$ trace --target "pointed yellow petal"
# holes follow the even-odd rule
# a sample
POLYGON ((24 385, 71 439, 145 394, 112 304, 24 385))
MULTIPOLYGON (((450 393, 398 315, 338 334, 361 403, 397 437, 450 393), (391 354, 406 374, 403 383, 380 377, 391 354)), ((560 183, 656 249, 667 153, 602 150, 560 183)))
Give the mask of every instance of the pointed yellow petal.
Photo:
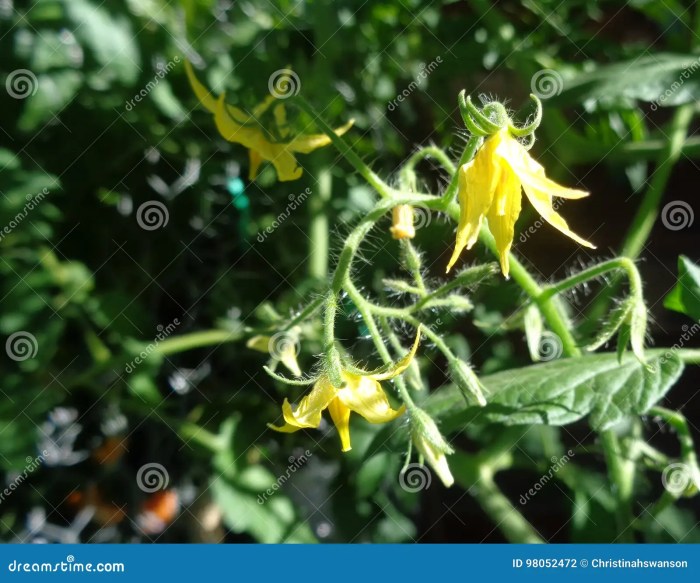
POLYGON ((244 126, 233 118, 230 114, 229 109, 237 109, 227 107, 224 93, 217 100, 214 112, 214 117, 217 128, 224 139, 228 141, 241 144, 249 148, 254 147, 259 141, 264 141, 264 137, 260 128, 244 126))
POLYGON ((349 409, 359 414, 372 423, 382 423, 391 421, 405 412, 405 404, 397 410, 392 409, 387 397, 379 382, 370 377, 345 372, 343 376, 347 386, 337 390, 338 399, 349 409))
POLYGON ((274 107, 273 112, 275 122, 279 136, 283 139, 286 139, 290 133, 290 129, 288 124, 287 119, 286 109, 284 103, 280 103, 274 107))
POLYGON ((595 249, 595 245, 582 238, 571 231, 565 219, 552 208, 552 197, 546 193, 532 188, 528 185, 523 184, 523 188, 531 203, 544 220, 561 232, 580 244, 590 248, 595 249))
MULTIPOLYGON (((309 135, 302 135, 294 138, 289 144, 290 150, 295 152, 307 154, 316 149, 327 145, 331 143, 331 139, 326 134, 311 134, 309 135)), ((344 125, 334 130, 336 135, 341 136, 347 132, 351 128, 354 123, 354 119, 352 119, 344 125)))
POLYGON ((251 148, 249 151, 249 175, 248 177, 250 181, 254 181, 257 177, 260 166, 263 161, 261 154, 256 150, 251 148))
POLYGON ((509 253, 514 237, 514 227, 521 210, 521 184, 517 176, 505 163, 502 168, 498 190, 498 200, 494 202, 487 215, 489 227, 494 237, 498 251, 503 275, 507 278, 509 274, 509 253))
POLYGON ((303 398, 294 411, 286 398, 283 404, 282 409, 284 419, 287 425, 300 428, 314 428, 319 426, 322 412, 336 396, 336 390, 327 378, 323 377, 317 381, 309 394, 303 398))
POLYGON ((246 343, 246 347, 260 352, 269 353, 270 336, 264 335, 256 335, 248 339, 246 343))
POLYGON ((515 139, 511 137, 503 139, 497 150, 497 155, 505 160, 518 176, 523 184, 527 184, 531 188, 560 198, 577 199, 587 197, 589 193, 582 190, 565 187, 546 177, 544 168, 530 156, 529 152, 515 139))
POLYGON ((342 449, 343 453, 351 450, 350 432, 349 422, 351 410, 344 405, 337 397, 329 405, 328 409, 332 419, 336 427, 341 441, 342 449))
POLYGON ((185 68, 188 79, 193 90, 200 102, 206 109, 212 113, 214 113, 216 109, 216 99, 202 83, 197 78, 191 64, 188 60, 185 60, 185 68))
POLYGON ((297 360, 297 353, 293 343, 284 344, 283 350, 279 358, 283 365, 294 375, 298 377, 303 376, 297 360))
POLYGON ((299 165, 294 155, 288 148, 288 144, 273 144, 267 146, 264 154, 264 158, 270 161, 274 166, 277 172, 279 181, 288 181, 295 180, 301 177, 303 173, 303 169, 299 165))
POLYGON ((460 206, 460 219, 458 224, 455 248, 447 267, 447 273, 456 262, 464 247, 471 248, 476 241, 485 215, 492 203, 495 191, 499 181, 500 167, 494 158, 495 152, 502 139, 500 132, 488 139, 477 153, 474 159, 459 169, 459 185, 458 194, 460 206))
POLYGON ((420 342, 420 328, 418 328, 416 332, 416 337, 412 346, 411 350, 392 367, 388 370, 377 374, 367 375, 370 378, 377 381, 387 380, 395 377, 404 372, 408 367, 415 356, 420 342))

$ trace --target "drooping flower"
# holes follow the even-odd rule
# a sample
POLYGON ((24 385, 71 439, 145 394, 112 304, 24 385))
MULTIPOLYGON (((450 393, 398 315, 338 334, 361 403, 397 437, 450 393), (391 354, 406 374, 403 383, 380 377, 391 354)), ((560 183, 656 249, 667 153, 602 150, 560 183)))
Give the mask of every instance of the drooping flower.
POLYGON ((352 412, 359 414, 371 423, 384 423, 395 419, 405 412, 405 404, 397 409, 392 408, 380 382, 396 377, 407 369, 415 355, 421 334, 417 334, 416 339, 410 352, 389 369, 379 372, 359 374, 344 369, 340 374, 345 384, 339 388, 334 387, 328 375, 324 374, 316 381, 310 393, 302 399, 295 410, 286 398, 281 409, 285 423, 281 426, 267 425, 273 430, 289 433, 306 428, 316 428, 320 425, 323 411, 327 409, 339 433, 343 452, 349 451, 351 446, 349 420, 352 412))
MULTIPOLYGON (((226 103, 225 93, 216 98, 209 91, 197 78, 190 63, 185 60, 185 66, 188 78, 194 92, 200 102, 214 117, 215 123, 222 137, 228 141, 241 144, 249 149, 249 158, 250 162, 249 179, 254 180, 263 161, 271 162, 276 170, 280 181, 297 180, 303 172, 296 159, 295 154, 307 154, 332 142, 326 134, 315 134, 292 136, 290 128, 287 122, 286 109, 283 102, 270 95, 249 113, 226 103), (261 125, 260 119, 271 107, 274 124, 267 129, 261 125)), ((355 121, 351 120, 333 131, 339 136, 348 131, 355 121)))
POLYGON ((525 147, 504 127, 487 139, 474 158, 459 169, 459 188, 458 193, 461 212, 457 232, 455 248, 447 268, 448 272, 457 260, 464 247, 471 248, 476 242, 485 216, 496 243, 503 274, 508 278, 509 270, 508 254, 514 238, 514 227, 521 210, 521 188, 542 218, 564 234, 586 247, 595 248, 592 244, 571 231, 565 219, 553 209, 553 198, 578 199, 588 196, 588 192, 563 186, 546 177, 544 168, 532 158, 525 147))
POLYGON ((454 483, 454 479, 450 470, 446 456, 454 453, 454 449, 445 440, 434 421, 425 411, 415 408, 410 412, 411 424, 411 439, 423 461, 427 462, 446 487, 451 487, 454 483))

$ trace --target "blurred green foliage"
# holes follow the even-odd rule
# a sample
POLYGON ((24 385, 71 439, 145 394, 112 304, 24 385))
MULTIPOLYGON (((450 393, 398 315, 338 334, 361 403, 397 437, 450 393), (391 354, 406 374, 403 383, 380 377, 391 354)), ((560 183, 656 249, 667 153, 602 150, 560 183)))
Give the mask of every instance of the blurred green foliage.
MULTIPOLYGON (((128 541, 139 537, 158 541, 369 542, 500 540, 481 513, 488 503, 434 487, 420 495, 397 484, 407 435, 399 421, 387 428, 360 423, 353 426, 353 451, 341 455, 333 429, 283 436, 267 431, 288 391, 261 372, 267 356, 245 347, 250 335, 273 333, 312 301, 327 282, 309 266, 309 228, 318 214, 328 218, 331 234, 342 234, 371 208, 374 194, 331 148, 299 159, 306 172, 298 183, 278 183, 269 165, 255 183, 247 181, 248 152, 223 140, 189 88, 181 63, 188 58, 215 92, 225 91, 230 102, 250 109, 267 94, 270 74, 289 66, 297 73, 303 94, 331 123, 357 120, 348 141, 379 175, 391 176, 416 145, 434 143, 459 157, 466 136, 455 104, 458 91, 510 100, 513 109, 525 105, 539 71, 553 71, 555 84, 533 152, 562 180, 579 176, 593 193, 570 222, 594 232, 605 215, 605 227, 595 235, 600 248, 619 248, 647 189, 654 187, 654 164, 665 165, 680 106, 693 107, 700 97, 697 73, 666 94, 698 60, 696 15, 683 3, 670 0, 545 1, 300 1, 130 0, 118 3, 93 0, 0 1, 0 52, 3 56, 0 99, 0 229, 0 335, 7 341, 19 332, 31 358, 3 358, 0 392, 0 465, 9 484, 50 441, 46 463, 0 506, 3 539, 31 540, 45 536, 35 523, 39 507, 50 523, 69 529, 75 514, 87 507, 103 509, 110 521, 97 512, 81 540, 128 541), (140 467, 160 463, 183 508, 173 526, 147 529, 142 521, 152 499, 136 481, 140 467), (255 238, 274 222, 293 194, 324 189, 316 178, 326 172, 330 199, 311 201, 260 243, 255 238), (167 212, 165 228, 144 229, 137 218, 142 205, 155 201, 167 212), (96 454, 110 439, 124 440, 124 454, 109 463, 96 454), (249 209, 232 203, 231 181, 240 176, 249 209), (284 475, 290 480, 261 503, 259 497, 284 475), (75 410, 73 425, 62 425, 56 411, 75 410), (388 106, 411 85, 417 87, 396 107, 388 106), (302 456, 305 464, 290 477, 289 466, 302 456), (175 333, 154 341, 170 325, 175 333), (71 442, 68 426, 81 429, 71 442), (89 457, 73 464, 75 451, 89 457)), ((602 450, 588 428, 617 426, 624 446, 639 454, 636 488, 646 508, 662 491, 658 472, 666 462, 640 455, 643 433, 656 430, 637 416, 665 396, 680 373, 681 363, 669 358, 649 377, 635 360, 616 370, 614 356, 602 355, 584 407, 592 419, 573 414, 554 421, 521 403, 522 393, 506 388, 480 421, 472 409, 449 410, 462 397, 452 388, 428 402, 430 412, 447 411, 443 427, 462 427, 455 473, 465 491, 474 477, 475 456, 509 447, 515 461, 502 488, 514 500, 547 470, 550 459, 573 447, 579 456, 556 475, 556 485, 523 511, 547 540, 612 542, 622 536, 614 522, 614 489, 605 477, 602 450), (635 407, 617 407, 631 392, 635 407)), ((476 327, 455 316, 441 316, 440 333, 458 356, 472 359, 489 389, 508 380, 501 371, 530 363, 521 325, 511 325, 523 301, 518 287, 497 280, 472 293, 476 327)), ((698 542, 697 508, 672 506, 664 497, 655 515, 642 512, 625 540, 698 542)), ((546 227, 519 247, 545 280, 569 259, 574 247, 553 245, 546 227)), ((453 230, 437 218, 420 231, 419 244, 431 262, 429 278, 441 278, 453 230)), ((697 320, 697 266, 681 260, 681 283, 666 305, 697 320)), ((395 256, 379 242, 364 253, 374 270, 362 271, 365 286, 396 275, 395 256)), ((340 335, 358 358, 373 359, 365 331, 349 301, 340 335)), ((654 267, 667 278, 680 253, 693 253, 692 240, 679 233, 670 249, 653 238, 654 267)), ((306 322, 300 333, 302 370, 310 370, 323 348, 320 327, 306 322)), ((683 319, 670 320, 657 302, 675 282, 660 290, 651 285, 653 315, 671 330, 658 343, 674 345, 683 319)), ((565 390, 571 369, 550 378, 539 369, 529 372, 543 399, 565 390)), ((445 174, 425 163, 421 187, 433 192, 445 185, 445 174)), ((602 318, 570 298, 583 331, 594 329, 602 318)), ((697 159, 700 143, 682 135, 677 158, 697 159)), ((421 370, 433 388, 450 383, 443 373, 424 361, 421 370)), ((290 122, 301 129, 314 123, 298 110, 290 122)), ((691 422, 700 416, 697 405, 686 414, 691 422)), ((677 445, 660 444, 673 457, 677 445)))

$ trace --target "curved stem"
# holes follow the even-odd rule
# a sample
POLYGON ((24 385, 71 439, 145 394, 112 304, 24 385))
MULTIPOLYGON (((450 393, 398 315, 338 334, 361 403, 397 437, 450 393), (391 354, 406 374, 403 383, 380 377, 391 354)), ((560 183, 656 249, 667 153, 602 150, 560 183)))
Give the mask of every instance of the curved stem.
POLYGON ((179 336, 163 340, 157 345, 156 350, 161 354, 166 356, 202 347, 214 345, 240 340, 241 336, 231 331, 223 330, 208 330, 179 336))

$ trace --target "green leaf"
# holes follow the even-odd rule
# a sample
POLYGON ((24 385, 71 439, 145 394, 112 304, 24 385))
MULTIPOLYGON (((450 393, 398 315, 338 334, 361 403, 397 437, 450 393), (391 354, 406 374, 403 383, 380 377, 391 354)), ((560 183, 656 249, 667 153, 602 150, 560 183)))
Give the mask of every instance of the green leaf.
POLYGON ((81 73, 71 70, 61 70, 46 74, 37 75, 37 92, 26 100, 26 104, 22 114, 17 124, 20 129, 28 132, 36 129, 42 124, 61 112, 74 98, 78 94, 83 82, 83 77, 81 73))
POLYGON ((596 430, 608 429, 629 415, 641 415, 661 399, 680 376, 684 364, 674 355, 663 355, 661 350, 647 351, 648 361, 646 367, 631 355, 626 355, 619 364, 616 353, 609 353, 573 359, 563 359, 497 373, 481 378, 489 405, 483 408, 465 407, 459 390, 455 387, 446 388, 429 399, 425 408, 431 415, 444 418, 445 429, 479 421, 515 425, 543 424, 550 425, 565 425, 589 416, 591 425, 596 430))
POLYGON ((700 321, 700 267, 693 263, 687 257, 680 255, 678 261, 678 281, 676 285, 664 300, 664 306, 668 309, 682 313, 697 321, 700 321))
POLYGON ((65 3, 68 15, 76 25, 75 34, 78 39, 91 50, 93 56, 102 67, 98 75, 101 80, 111 77, 115 77, 123 83, 129 85, 134 83, 140 74, 141 66, 141 60, 135 41, 136 36, 127 17, 123 15, 113 15, 104 8, 96 5, 86 0, 71 0, 65 3))
MULTIPOLYGON (((211 491, 223 514, 225 524, 234 532, 239 533, 246 532, 262 543, 278 543, 282 542, 299 543, 312 543, 316 541, 308 525, 297 518, 293 503, 280 492, 274 492, 269 496, 257 495, 221 477, 211 482, 211 491)), ((275 482, 274 477, 269 473, 269 486, 275 482)))
POLYGON ((674 106, 694 101, 700 98, 700 75, 695 74, 700 66, 700 62, 697 56, 689 54, 660 53, 628 61, 606 65, 589 72, 582 73, 570 79, 565 80, 563 90, 559 95, 547 100, 559 106, 584 103, 587 99, 610 103, 625 99, 634 99, 654 103, 660 107, 674 106))

